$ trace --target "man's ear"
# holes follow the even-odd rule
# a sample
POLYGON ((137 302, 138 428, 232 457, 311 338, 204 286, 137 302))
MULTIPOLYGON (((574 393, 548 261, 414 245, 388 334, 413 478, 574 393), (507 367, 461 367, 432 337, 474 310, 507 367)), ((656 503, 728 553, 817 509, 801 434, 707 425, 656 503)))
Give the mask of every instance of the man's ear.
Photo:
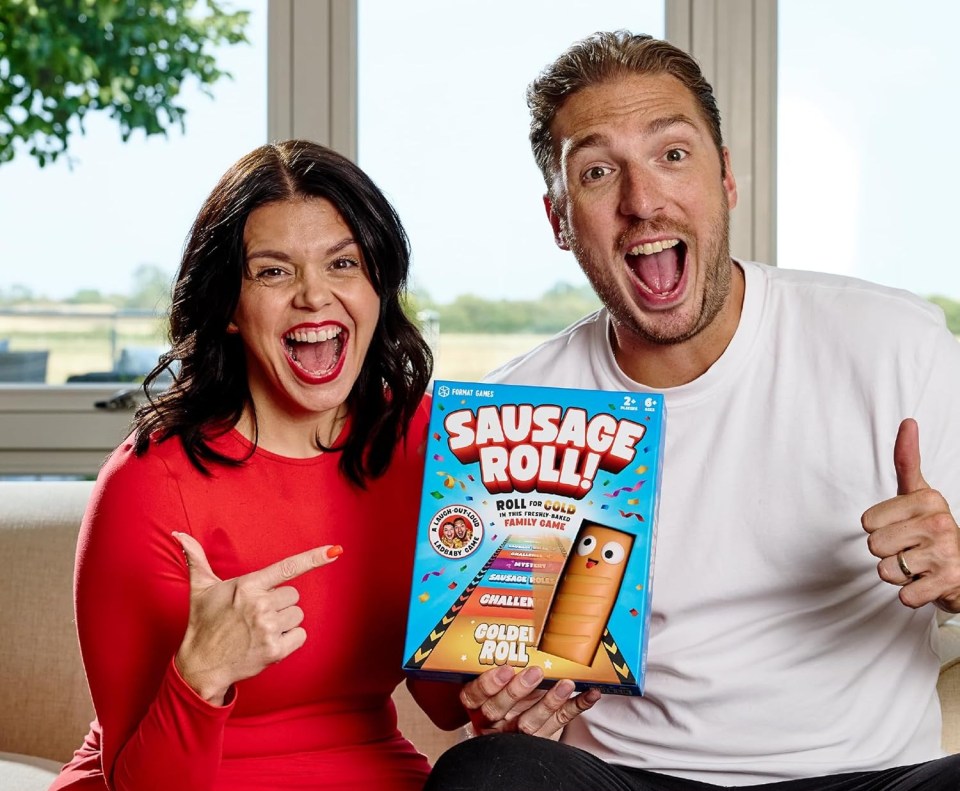
POLYGON ((555 210, 554 203, 548 194, 544 194, 543 201, 547 216, 553 231, 555 242, 560 249, 567 251, 570 249, 566 236, 561 226, 561 222, 559 214, 555 210))
POLYGON ((737 205, 738 195, 736 182, 731 165, 730 154, 729 149, 724 146, 722 150, 722 155, 725 174, 723 180, 723 185, 727 196, 728 208, 732 210, 737 205))

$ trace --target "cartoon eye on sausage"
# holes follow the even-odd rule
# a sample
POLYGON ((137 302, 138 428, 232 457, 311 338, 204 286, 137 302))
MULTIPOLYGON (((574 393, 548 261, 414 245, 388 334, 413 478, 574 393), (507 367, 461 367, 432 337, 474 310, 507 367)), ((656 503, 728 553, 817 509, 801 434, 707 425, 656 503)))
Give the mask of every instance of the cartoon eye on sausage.
POLYGON ((538 650, 588 666, 592 664, 614 603, 618 594, 634 539, 633 535, 584 519, 567 561, 549 611, 538 650))

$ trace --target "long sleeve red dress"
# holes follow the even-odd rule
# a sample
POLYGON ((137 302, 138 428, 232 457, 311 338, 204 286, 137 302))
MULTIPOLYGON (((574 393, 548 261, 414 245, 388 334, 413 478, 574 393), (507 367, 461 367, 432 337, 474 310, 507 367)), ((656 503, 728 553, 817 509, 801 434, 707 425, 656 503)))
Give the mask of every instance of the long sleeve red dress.
MULTIPOLYGON (((263 791, 267 789, 367 789, 413 791, 421 788, 429 769, 427 762, 399 733, 391 693, 404 676, 401 671, 405 612, 409 592, 428 411, 423 402, 387 473, 361 489, 348 484, 338 469, 338 452, 305 459, 284 458, 259 448, 238 468, 212 463, 207 477, 190 464, 177 438, 153 445, 143 456, 135 456, 129 441, 116 450, 101 472, 82 525, 77 554, 75 597, 80 646, 97 716, 83 744, 50 789, 140 791, 263 791), (344 552, 337 562, 309 572, 290 582, 299 592, 307 641, 298 651, 252 678, 237 683, 222 708, 205 702, 182 680, 172 662, 186 630, 189 607, 188 570, 174 531, 190 533, 204 548, 213 570, 222 579, 239 576, 318 545, 341 544, 344 552)), ((236 431, 214 440, 216 449, 235 458, 248 453, 251 445, 236 431)))

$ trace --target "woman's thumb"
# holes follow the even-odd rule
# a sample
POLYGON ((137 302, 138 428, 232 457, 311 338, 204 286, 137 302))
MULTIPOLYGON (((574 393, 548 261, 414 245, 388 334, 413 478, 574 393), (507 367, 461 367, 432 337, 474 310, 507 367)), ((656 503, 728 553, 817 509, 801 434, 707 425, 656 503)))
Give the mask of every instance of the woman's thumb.
POLYGON ((198 541, 188 534, 174 531, 173 535, 180 544, 183 550, 189 570, 191 588, 205 588, 222 581, 211 568, 202 546, 198 541))

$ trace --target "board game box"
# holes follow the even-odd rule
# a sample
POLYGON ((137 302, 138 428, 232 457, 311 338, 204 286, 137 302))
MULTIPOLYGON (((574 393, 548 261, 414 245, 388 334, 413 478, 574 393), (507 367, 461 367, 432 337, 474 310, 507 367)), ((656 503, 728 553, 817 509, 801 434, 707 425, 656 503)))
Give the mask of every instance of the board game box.
POLYGON ((439 380, 434 386, 403 667, 413 677, 465 681, 497 665, 542 667, 545 685, 566 677, 580 689, 595 687, 606 693, 642 695, 650 611, 657 510, 665 425, 664 399, 660 394, 582 390, 439 380))

